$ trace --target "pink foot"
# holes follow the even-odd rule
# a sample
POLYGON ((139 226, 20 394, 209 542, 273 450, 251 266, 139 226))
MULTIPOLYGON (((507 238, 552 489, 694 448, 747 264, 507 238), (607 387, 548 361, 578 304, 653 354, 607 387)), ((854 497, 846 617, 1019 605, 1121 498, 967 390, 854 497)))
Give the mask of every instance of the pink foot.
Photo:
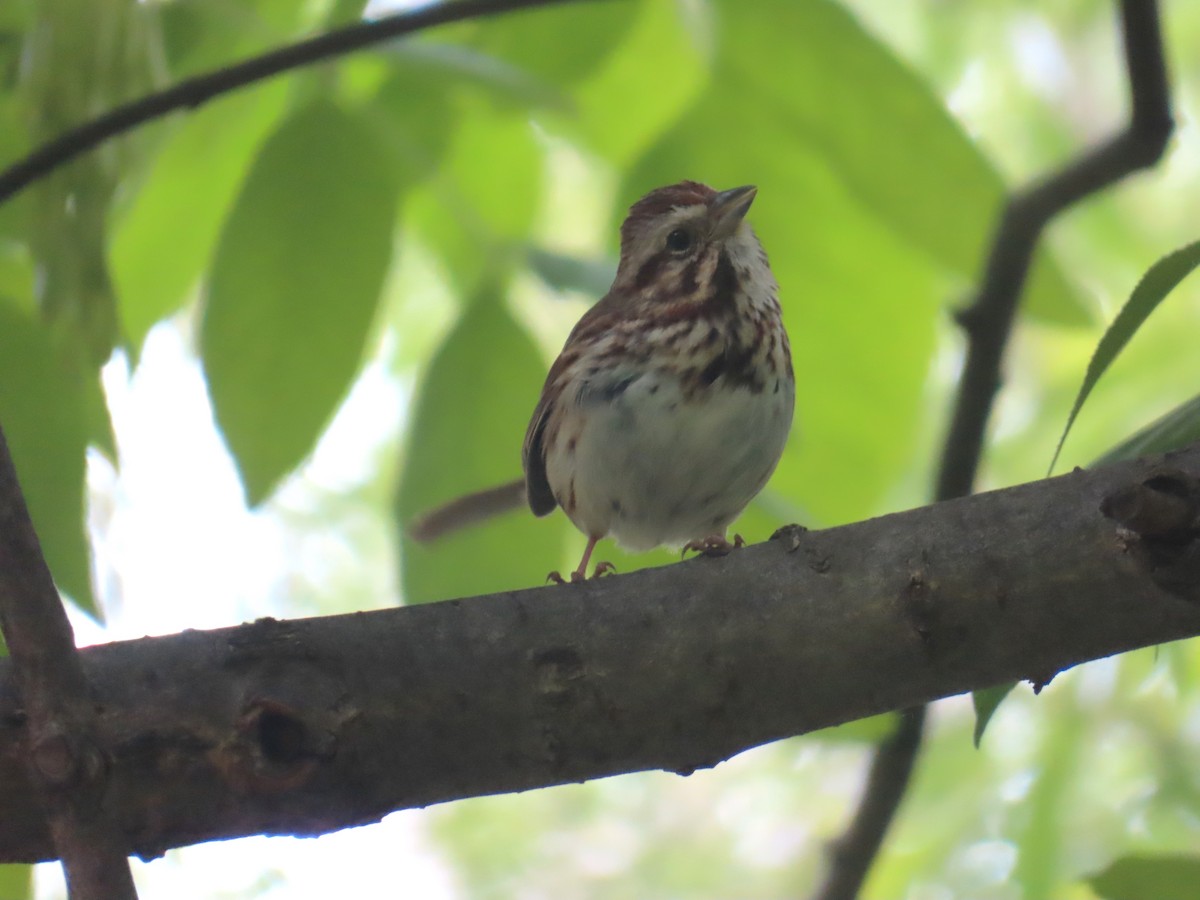
POLYGON ((740 534, 735 534, 732 543, 722 535, 712 535, 702 539, 691 541, 684 545, 681 555, 685 555, 689 550, 704 556, 715 557, 724 556, 734 549, 745 546, 745 542, 740 534))

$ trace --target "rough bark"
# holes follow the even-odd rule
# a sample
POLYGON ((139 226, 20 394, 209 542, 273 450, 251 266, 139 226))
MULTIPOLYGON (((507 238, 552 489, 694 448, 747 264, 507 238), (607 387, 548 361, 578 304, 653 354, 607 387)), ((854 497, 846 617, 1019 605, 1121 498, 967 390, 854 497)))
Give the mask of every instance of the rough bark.
MULTIPOLYGON (((1200 633, 1200 449, 1199 445, 1174 454, 1007 489, 818 532, 784 530, 772 540, 728 555, 574 585, 554 586, 402 609, 285 622, 266 619, 240 627, 109 644, 80 652, 98 714, 96 739, 107 759, 104 803, 137 854, 148 857, 191 842, 259 833, 315 834, 375 820, 395 809, 649 769, 691 772, 758 744, 1010 680, 1045 681, 1076 663, 1200 633)), ((50 859, 53 845, 19 754, 26 718, 15 704, 11 666, 3 662, 0 675, 0 860, 50 859)))

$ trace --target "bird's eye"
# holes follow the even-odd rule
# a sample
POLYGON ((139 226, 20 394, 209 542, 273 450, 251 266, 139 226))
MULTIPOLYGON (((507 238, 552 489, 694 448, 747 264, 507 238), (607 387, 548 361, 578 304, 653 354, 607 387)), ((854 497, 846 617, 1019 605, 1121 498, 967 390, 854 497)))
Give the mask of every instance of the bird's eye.
POLYGON ((672 231, 668 234, 666 241, 666 245, 669 250, 674 253, 683 253, 690 249, 692 245, 692 236, 690 232, 685 229, 680 228, 672 231))

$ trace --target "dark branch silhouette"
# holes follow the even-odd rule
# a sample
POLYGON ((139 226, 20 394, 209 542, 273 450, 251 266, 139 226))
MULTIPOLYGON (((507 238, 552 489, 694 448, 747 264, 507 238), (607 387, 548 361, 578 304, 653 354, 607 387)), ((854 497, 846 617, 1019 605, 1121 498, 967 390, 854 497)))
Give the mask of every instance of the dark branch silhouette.
MULTIPOLYGON (((80 653, 100 716, 97 738, 107 757, 104 799, 128 846, 144 857, 197 841, 261 833, 316 834, 373 821, 397 809, 651 769, 689 773, 761 743, 1023 677, 1044 682, 1061 669, 1094 658, 1200 633, 1200 443, 1186 451, 992 492, 824 531, 783 530, 775 539, 717 559, 700 559, 600 580, 350 615, 253 624, 96 646, 80 653)), ((17 750, 23 738, 9 660, 0 665, 0 861, 46 859, 55 852, 17 750)))
MULTIPOLYGON (((935 499, 944 500, 968 495, 974 488, 995 395, 1001 384, 1001 367, 1021 295, 1039 238, 1048 222, 1077 202, 1108 187, 1136 171, 1153 166, 1162 157, 1173 127, 1157 0, 1121 0, 1120 9, 1132 110, 1128 126, 1112 139, 1009 198, 998 223, 977 296, 958 316, 968 339, 966 360, 937 476, 935 499)), ((907 789, 922 742, 925 709, 911 709, 902 719, 895 734, 877 748, 860 805, 846 833, 835 842, 826 880, 815 896, 820 900, 851 900, 856 897, 907 789)))
POLYGON ((176 110, 194 108, 222 94, 307 65, 337 57, 394 38, 448 23, 579 0, 455 0, 341 28, 181 82, 167 89, 130 102, 65 133, 34 150, 28 156, 0 172, 0 204, 56 168, 108 140, 176 110))
POLYGON ((43 555, 19 485, 5 437, 0 430, 0 624, 8 646, 12 678, 11 695, 20 702, 8 712, 21 723, 22 746, 10 747, 46 817, 54 856, 62 859, 71 900, 124 900, 137 897, 127 859, 129 848, 101 802, 104 773, 103 757, 95 742, 96 719, 86 677, 74 644, 73 631, 43 555))

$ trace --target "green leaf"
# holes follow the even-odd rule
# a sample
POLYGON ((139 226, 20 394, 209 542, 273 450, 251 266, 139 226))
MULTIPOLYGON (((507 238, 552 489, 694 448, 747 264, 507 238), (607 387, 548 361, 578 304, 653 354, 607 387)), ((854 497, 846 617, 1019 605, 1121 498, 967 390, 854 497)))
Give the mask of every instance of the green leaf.
MULTIPOLYGON (((0 170, 24 157, 30 151, 31 141, 28 127, 30 115, 23 97, 15 92, 6 93, 0 90, 0 170)), ((32 204, 32 191, 26 190, 0 203, 0 238, 23 243, 28 240, 28 228, 32 204)))
POLYGON ((527 423, 536 404, 546 372, 539 351, 501 303, 501 286, 493 286, 475 300, 437 353, 416 397, 410 440, 397 497, 396 513, 402 535, 402 584, 405 603, 418 603, 541 584, 549 570, 560 567, 567 524, 561 513, 537 520, 526 507, 428 546, 411 542, 403 528, 419 514, 464 493, 509 481, 521 475, 521 448, 527 423))
POLYGON ((413 181, 426 176, 436 169, 453 133, 455 110, 448 87, 437 73, 426 72, 417 67, 392 67, 371 99, 370 110, 377 115, 389 140, 389 154, 398 166, 406 170, 413 181))
POLYGON ((365 0, 334 0, 325 20, 325 28, 337 27, 351 24, 362 18, 364 10, 367 4, 365 0))
POLYGON ((580 80, 597 68, 626 34, 633 18, 630 5, 625 3, 587 3, 545 7, 469 24, 463 31, 474 31, 469 43, 489 54, 531 73, 547 84, 564 85, 580 80))
POLYGON ((449 278, 464 296, 474 295, 494 272, 511 262, 528 238, 540 197, 543 159, 527 117, 500 114, 480 104, 466 103, 467 112, 462 116, 436 176, 412 194, 406 206, 405 226, 417 230, 439 257, 449 278), (486 165, 480 165, 480 148, 486 148, 486 165))
POLYGON ((0 34, 9 32, 15 35, 23 32, 32 26, 35 19, 35 9, 33 0, 10 0, 0 7, 0 34))
POLYGON ((33 866, 26 864, 2 864, 0 868, 0 897, 4 900, 22 900, 33 895, 33 866))
POLYGON ((899 713, 883 713, 812 732, 809 737, 831 742, 876 744, 890 736, 895 730, 899 721, 899 713))
POLYGON ((116 227, 109 254, 125 339, 137 353, 152 325, 181 307, 211 259, 220 228, 231 207, 253 156, 283 111, 287 84, 277 79, 260 87, 244 90, 190 113, 159 150, 150 173, 116 227))
POLYGON ((565 124, 579 128, 583 142, 619 169, 625 167, 666 131, 703 91, 708 83, 707 57, 693 37, 696 27, 687 14, 704 15, 701 7, 658 0, 634 5, 630 32, 599 69, 572 92, 579 114, 565 124))
POLYGON ((1200 878, 1200 856, 1178 855, 1129 856, 1118 859, 1102 872, 1088 878, 1088 883, 1103 900, 1194 900, 1200 878))
POLYGON ((256 505, 309 453, 357 373, 391 255, 399 176, 376 132, 360 116, 320 102, 288 118, 261 149, 222 232, 211 274, 201 336, 202 355, 216 418, 236 461, 249 502, 256 505))
POLYGON ((1001 703, 1016 686, 1017 682, 1012 682, 973 692, 972 697, 976 717, 973 735, 974 746, 979 747, 986 728, 995 712, 1001 703))
MULTIPOLYGON (((831 0, 764 0, 751 6, 732 0, 716 2, 722 36, 714 78, 721 83, 733 76, 741 86, 741 95, 764 105, 759 115, 774 115, 793 141, 822 156, 845 186, 851 201, 860 203, 919 251, 973 283, 978 275, 1005 189, 1000 175, 949 112, 941 98, 925 80, 859 24, 842 5, 831 0)), ((1028 306, 1031 312, 1071 324, 1087 323, 1086 308, 1048 260, 1039 258, 1034 267, 1028 306)), ((791 199, 802 217, 810 216, 802 194, 791 199)), ((713 119, 708 127, 729 131, 722 119, 713 119)))
POLYGON ((0 298, 0 422, 3 426, 25 498, 46 559, 57 585, 82 609, 98 619, 100 615, 92 591, 89 547, 84 526, 85 457, 89 428, 85 397, 96 372, 80 367, 77 358, 59 353, 48 331, 37 319, 0 298))
POLYGON ((1101 466, 1148 455, 1178 449, 1196 441, 1200 441, 1200 394, 1177 407, 1107 452, 1095 462, 1094 466, 1101 466))
POLYGON ((1066 439, 1077 416, 1096 383, 1141 326, 1167 295, 1200 264, 1200 240, 1171 253, 1154 264, 1140 280, 1131 295, 1101 338, 1090 362, 1050 464, 1049 471, 1053 470, 1066 439))
POLYGON ((21 308, 31 312, 36 308, 34 292, 35 275, 33 261, 25 244, 17 241, 0 237, 0 296, 4 296, 21 308))
POLYGON ((161 22, 165 58, 172 75, 177 79, 202 71, 215 68, 255 55, 258 51, 276 47, 301 30, 319 25, 316 17, 323 12, 321 3, 298 3, 294 0, 256 0, 252 2, 213 2, 209 0, 174 0, 168 3, 153 4, 161 22))

